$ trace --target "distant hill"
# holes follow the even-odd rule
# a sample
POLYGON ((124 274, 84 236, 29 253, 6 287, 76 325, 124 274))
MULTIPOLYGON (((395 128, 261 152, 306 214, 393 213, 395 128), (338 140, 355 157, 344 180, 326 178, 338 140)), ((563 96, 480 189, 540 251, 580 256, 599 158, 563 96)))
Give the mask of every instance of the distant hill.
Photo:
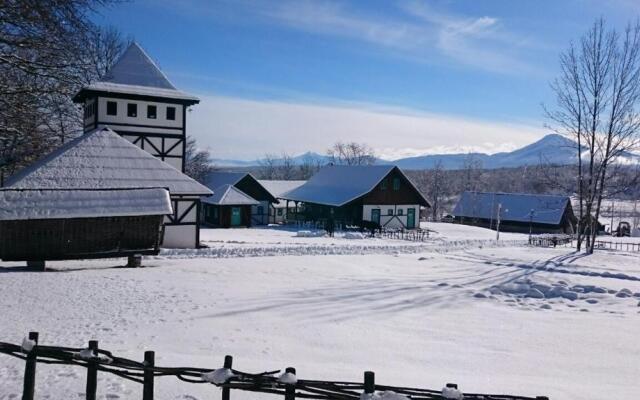
MULTIPOLYGON (((482 167, 486 169, 511 168, 544 163, 548 164, 565 165, 573 164, 577 161, 576 153, 577 143, 563 136, 556 134, 548 134, 536 142, 510 152, 503 152, 494 154, 476 153, 440 154, 427 155, 390 160, 377 159, 377 164, 394 164, 404 169, 429 169, 434 167, 439 160, 445 169, 460 169, 464 167, 466 161, 470 157, 482 163, 482 167)), ((293 162, 298 165, 303 163, 307 160, 318 161, 323 164, 328 162, 329 158, 325 155, 312 152, 309 152, 293 157, 293 162)), ((246 167, 260 165, 261 160, 246 161, 230 160, 219 160, 213 159, 213 163, 222 167, 246 167)), ((628 153, 625 157, 627 163, 640 163, 640 155, 628 153)), ((282 158, 275 161, 282 164, 282 158)))

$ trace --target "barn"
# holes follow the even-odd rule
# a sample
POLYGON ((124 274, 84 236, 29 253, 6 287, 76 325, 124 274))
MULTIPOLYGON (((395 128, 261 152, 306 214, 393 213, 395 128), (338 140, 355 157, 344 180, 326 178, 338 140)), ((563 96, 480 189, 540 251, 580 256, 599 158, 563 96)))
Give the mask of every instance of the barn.
POLYGON ((293 213, 298 220, 325 223, 331 219, 337 225, 360 225, 364 221, 371 221, 388 228, 400 228, 411 229, 419 227, 419 215, 420 207, 430 207, 428 202, 415 186, 398 167, 391 165, 359 166, 341 166, 331 165, 322 168, 304 184, 281 195, 285 202, 288 210, 293 213))
POLYGON ((280 200, 283 194, 299 187, 307 182, 304 180, 259 180, 259 183, 275 197, 279 201, 276 203, 272 203, 269 215, 269 223, 276 224, 282 224, 287 223, 288 219, 289 219, 287 213, 289 211, 287 208, 286 201, 280 200))
POLYGON ((131 189, 0 189, 0 259, 7 261, 36 261, 104 257, 119 257, 137 254, 158 254, 162 235, 163 218, 172 213, 169 192, 163 188, 131 189))
MULTIPOLYGON (((221 171, 215 171, 208 174, 204 184, 215 193, 222 191, 231 195, 228 198, 224 196, 215 196, 219 199, 229 199, 234 198, 247 197, 250 199, 245 199, 240 203, 234 205, 239 206, 248 207, 249 211, 243 211, 243 215, 247 215, 249 217, 246 223, 242 223, 243 226, 258 225, 264 225, 269 223, 269 212, 273 203, 277 203, 277 199, 256 179, 249 173, 221 171), (235 187, 236 191, 230 190, 229 186, 235 187)), ((220 206, 222 204, 215 204, 211 198, 204 203, 205 213, 209 213, 210 218, 216 211, 214 210, 208 210, 208 208, 220 206)), ((223 223, 218 226, 227 227, 228 223, 223 223)), ((232 206, 235 204, 224 204, 227 206, 232 206)), ((231 224, 231 226, 238 226, 238 224, 231 224)))
POLYGON ((502 193, 465 191, 461 196, 452 213, 455 222, 464 224, 496 229, 500 219, 500 230, 509 232, 556 233, 574 234, 577 219, 574 215, 569 196, 562 196, 516 193, 502 193))
POLYGON ((164 218, 164 232, 163 247, 180 248, 196 248, 199 244, 199 214, 201 206, 200 197, 213 194, 210 190, 173 167, 148 153, 108 128, 99 128, 68 142, 45 157, 7 179, 6 186, 13 189, 121 189, 166 188, 170 194, 172 213, 164 218))
POLYGON ((244 227, 251 227, 253 220, 252 213, 252 209, 260 205, 259 202, 241 191, 231 184, 226 184, 216 188, 213 196, 203 199, 204 211, 204 222, 208 225, 219 228, 244 227))

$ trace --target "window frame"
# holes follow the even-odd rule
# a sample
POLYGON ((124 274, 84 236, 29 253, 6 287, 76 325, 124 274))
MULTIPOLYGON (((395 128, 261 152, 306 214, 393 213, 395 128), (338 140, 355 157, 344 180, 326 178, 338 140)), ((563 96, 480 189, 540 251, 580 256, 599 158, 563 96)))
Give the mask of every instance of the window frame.
POLYGON ((136 103, 127 103, 127 115, 128 117, 137 118, 138 114, 137 112, 138 110, 138 104, 136 103))
POLYGON ((393 190, 395 191, 399 191, 400 189, 400 178, 396 177, 394 177, 393 180, 393 190))
POLYGON ((394 210, 391 208, 390 207, 387 211, 387 216, 393 216, 394 214, 394 210))
POLYGON ((157 111, 157 106, 155 105, 149 105, 151 104, 147 105, 147 119, 157 119, 158 112, 157 111), (151 112, 153 109, 153 113, 151 112))
POLYGON ((404 210, 401 208, 397 210, 397 215, 400 216, 404 216, 404 210))
POLYGON ((387 179, 385 178, 381 181, 380 186, 380 190, 384 190, 383 191, 387 189, 387 179))
POLYGON ((111 116, 117 116, 118 110, 118 103, 115 101, 107 101, 106 104, 106 115, 111 116), (109 109, 114 106, 114 110, 109 109), (111 112, 112 110, 113 112, 113 113, 111 112))
POLYGON ((172 106, 167 106, 166 109, 166 120, 176 121, 176 107, 172 106), (170 110, 172 114, 170 118, 170 110))

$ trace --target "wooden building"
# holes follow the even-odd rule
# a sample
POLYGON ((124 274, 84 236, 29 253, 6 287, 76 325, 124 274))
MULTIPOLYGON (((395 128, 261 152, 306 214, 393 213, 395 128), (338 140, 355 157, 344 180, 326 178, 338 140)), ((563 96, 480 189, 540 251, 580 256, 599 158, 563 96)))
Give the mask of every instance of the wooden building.
POLYGON ((204 223, 213 227, 227 228, 238 227, 250 227, 253 221, 252 214, 252 207, 258 206, 260 203, 231 184, 226 184, 216 188, 213 196, 208 197, 203 200, 204 210, 204 223))
POLYGON ((119 257, 137 254, 158 254, 162 235, 163 218, 173 212, 168 191, 162 188, 140 189, 85 190, 81 189, 0 189, 0 259, 7 261, 37 261, 105 257, 119 257))
MULTIPOLYGON (((231 185, 240 191, 244 195, 256 201, 250 204, 250 211, 248 214, 250 218, 250 225, 264 225, 269 223, 270 210, 273 203, 277 203, 277 199, 257 180, 249 173, 219 171, 215 171, 207 175, 205 185, 215 193, 222 189, 226 190, 226 186, 231 185)), ((206 213, 206 208, 214 204, 210 200, 204 203, 206 213)))
POLYGON ((178 90, 137 43, 133 42, 108 72, 99 80, 83 87, 73 98, 74 102, 84 104, 84 131, 89 132, 107 126, 137 146, 171 165, 178 170, 184 172, 187 108, 199 102, 198 98, 178 90))
POLYGON ((430 207, 428 202, 415 186, 398 167, 391 165, 378 165, 374 166, 326 166, 313 176, 304 184, 283 194, 282 198, 287 202, 287 209, 293 208, 299 220, 324 222, 332 220, 339 225, 360 225, 364 221, 369 221, 388 228, 402 228, 411 229, 419 227, 420 207, 430 207))
POLYGON ((283 194, 299 187, 308 182, 304 180, 259 180, 258 182, 279 201, 271 204, 269 215, 269 223, 274 224, 285 224, 289 219, 286 201, 281 198, 283 194))
POLYGON ((452 213, 455 222, 470 225, 485 227, 496 230, 500 219, 500 230, 507 232, 557 233, 574 234, 577 221, 569 197, 561 196, 514 193, 499 193, 466 191, 461 196, 452 213))
POLYGON ((199 244, 199 215, 201 206, 200 197, 213 194, 210 190, 173 167, 148 153, 117 134, 108 128, 99 128, 68 142, 48 155, 11 177, 5 182, 7 187, 15 189, 114 189, 164 188, 169 190, 172 207, 172 213, 164 218, 164 232, 163 247, 182 248, 196 248, 199 244))

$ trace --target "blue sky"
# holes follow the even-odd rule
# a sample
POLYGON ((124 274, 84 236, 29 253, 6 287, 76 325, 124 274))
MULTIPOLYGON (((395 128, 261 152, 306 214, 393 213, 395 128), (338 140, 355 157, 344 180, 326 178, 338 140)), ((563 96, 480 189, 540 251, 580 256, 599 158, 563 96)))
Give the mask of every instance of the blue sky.
POLYGON ((202 98, 189 115, 188 133, 196 137, 201 147, 209 148, 215 158, 251 159, 269 153, 300 153, 308 150, 322 152, 337 140, 367 142, 381 156, 390 158, 436 152, 477 151, 497 152, 525 145, 547 133, 541 104, 554 104, 548 81, 556 77, 558 54, 581 35, 597 17, 603 16, 612 27, 620 28, 640 14, 640 1, 627 0, 453 1, 386 0, 382 1, 272 0, 184 1, 136 0, 105 9, 97 19, 100 23, 113 25, 140 43, 161 67, 175 85, 202 98))

